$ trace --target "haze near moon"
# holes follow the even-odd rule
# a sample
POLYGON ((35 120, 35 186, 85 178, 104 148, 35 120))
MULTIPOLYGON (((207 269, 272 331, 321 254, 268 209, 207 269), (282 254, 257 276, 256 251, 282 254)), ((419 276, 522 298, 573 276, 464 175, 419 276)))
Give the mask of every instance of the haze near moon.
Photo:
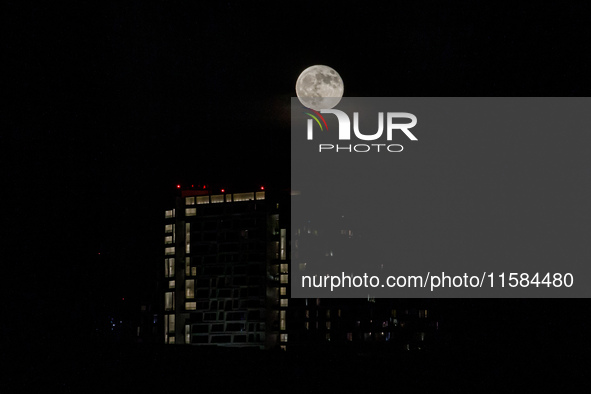
POLYGON ((344 89, 344 84, 339 74, 333 68, 323 65, 314 65, 304 70, 297 79, 296 86, 296 93, 299 100, 304 106, 315 110, 328 109, 335 107, 340 101, 343 95, 344 89))

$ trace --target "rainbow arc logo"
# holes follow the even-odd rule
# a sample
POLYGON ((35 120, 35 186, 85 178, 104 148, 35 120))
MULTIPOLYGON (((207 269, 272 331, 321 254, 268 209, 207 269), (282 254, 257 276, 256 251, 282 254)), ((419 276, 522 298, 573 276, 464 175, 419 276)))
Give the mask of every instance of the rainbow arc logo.
POLYGON ((314 119, 317 123, 322 131, 323 131, 323 127, 322 124, 318 118, 320 118, 324 124, 328 132, 328 127, 325 120, 321 114, 314 110, 309 108, 305 108, 308 110, 314 113, 314 114, 307 112, 303 112, 307 115, 314 119), (314 115, 315 113, 316 115, 316 116, 314 115))

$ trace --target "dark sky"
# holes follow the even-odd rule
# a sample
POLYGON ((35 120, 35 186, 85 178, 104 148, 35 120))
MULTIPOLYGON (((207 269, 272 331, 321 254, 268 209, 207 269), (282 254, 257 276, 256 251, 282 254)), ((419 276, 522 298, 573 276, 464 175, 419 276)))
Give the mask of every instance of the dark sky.
POLYGON ((327 64, 341 73, 347 96, 589 96, 589 19, 585 9, 563 3, 556 8, 523 6, 502 7, 494 3, 473 9, 466 3, 416 5, 412 2, 388 2, 388 6, 365 2, 334 6, 318 2, 271 3, 255 2, 140 2, 78 1, 59 5, 14 1, 3 3, 2 61, 8 67, 3 76, 4 109, 0 145, 6 149, 4 169, 5 220, 8 290, 12 301, 5 306, 12 312, 28 316, 25 321, 56 325, 60 318, 72 321, 91 319, 97 305, 109 305, 123 296, 138 304, 151 297, 161 264, 162 218, 177 183, 231 182, 253 176, 253 183, 289 183, 289 101, 299 72, 313 64, 327 64))

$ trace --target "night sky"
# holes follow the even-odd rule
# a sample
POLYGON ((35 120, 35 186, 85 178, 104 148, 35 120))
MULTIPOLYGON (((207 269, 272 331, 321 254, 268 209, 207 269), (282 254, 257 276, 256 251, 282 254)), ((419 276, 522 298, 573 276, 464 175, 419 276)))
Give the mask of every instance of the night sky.
MULTIPOLYGON (((171 206, 176 184, 207 183, 231 184, 252 177, 252 184, 289 185, 289 103, 299 72, 313 64, 327 64, 339 72, 345 84, 345 96, 501 96, 589 96, 590 33, 588 12, 565 3, 556 8, 519 6, 505 8, 493 3, 473 9, 467 3, 416 5, 412 2, 392 2, 387 6, 364 2, 331 6, 318 2, 269 3, 255 2, 70 2, 67 6, 5 1, 2 43, 4 74, 2 90, 6 99, 2 113, 3 180, 5 248, 6 310, 19 318, 19 325, 3 324, 4 338, 25 335, 45 342, 63 336, 86 335, 101 317, 124 299, 134 308, 152 299, 161 273, 163 211, 171 206)), ((479 327, 493 317, 522 329, 541 323, 540 340, 547 340, 558 330, 571 338, 585 325, 572 315, 589 305, 587 301, 481 301, 459 300, 446 303, 457 330, 470 331, 462 326, 479 327), (552 323, 545 316, 560 314, 560 323, 552 323)))

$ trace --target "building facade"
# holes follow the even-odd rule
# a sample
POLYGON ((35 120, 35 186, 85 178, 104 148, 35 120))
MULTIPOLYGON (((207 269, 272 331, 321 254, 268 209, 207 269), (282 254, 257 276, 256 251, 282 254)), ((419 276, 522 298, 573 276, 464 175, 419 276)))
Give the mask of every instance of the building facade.
POLYGON ((199 186, 187 188, 179 187, 175 202, 165 211, 164 236, 164 305, 163 318, 165 343, 205 346, 247 347, 293 349, 323 346, 376 346, 402 350, 421 350, 429 347, 439 332, 438 314, 429 300, 379 299, 322 299, 316 298, 290 299, 290 270, 295 269, 307 272, 315 267, 336 267, 340 255, 350 253, 356 247, 354 230, 339 217, 319 228, 304 218, 297 223, 290 223, 290 192, 286 190, 271 190, 263 187, 235 190, 199 186))
POLYGON ((182 189, 179 184, 175 205, 165 212, 164 257, 164 342, 170 344, 216 345, 222 346, 272 348, 285 348, 288 340, 287 329, 287 310, 289 302, 289 247, 288 243, 289 193, 276 190, 267 190, 262 186, 248 190, 215 189, 201 186, 182 189))

